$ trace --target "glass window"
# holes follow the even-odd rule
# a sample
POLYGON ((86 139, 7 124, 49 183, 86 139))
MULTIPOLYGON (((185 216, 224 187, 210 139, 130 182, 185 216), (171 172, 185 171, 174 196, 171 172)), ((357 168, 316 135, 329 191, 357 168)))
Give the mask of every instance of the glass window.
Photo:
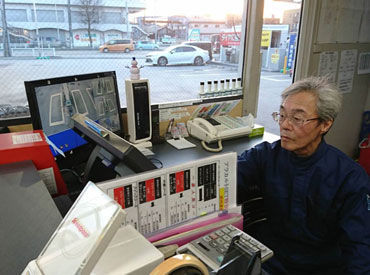
MULTIPOLYGON (((37 10, 37 8, 36 7, 37 22, 64 22, 64 12, 60 10, 37 10)), ((32 21, 35 22, 35 14, 32 9, 31 13, 32 17, 32 21)))
POLYGON ((119 12, 102 12, 102 18, 101 23, 112 24, 119 24, 123 23, 121 13, 119 12))
POLYGON ((71 14, 72 22, 77 23, 83 23, 83 17, 79 11, 71 11, 71 14))
POLYGON ((24 9, 6 9, 6 17, 7 21, 12 22, 26 22, 28 21, 27 16, 27 11, 24 9))
MULTIPOLYGON (((148 78, 150 82, 151 100, 152 104, 208 98, 217 98, 222 101, 225 96, 240 96, 241 89, 231 89, 227 84, 242 76, 244 55, 243 34, 247 0, 231 0, 227 2, 207 0, 168 1, 164 0, 128 1, 114 0, 108 1, 104 0, 100 6, 90 6, 86 13, 82 13, 82 7, 76 2, 69 8, 66 1, 57 5, 51 0, 34 0, 33 2, 20 4, 15 2, 6 2, 7 22, 12 31, 9 43, 12 50, 9 54, 3 50, 6 40, 0 36, 0 55, 8 57, 0 61, 0 118, 16 117, 16 112, 5 111, 18 106, 28 106, 24 85, 25 81, 105 71, 116 71, 121 106, 126 108, 126 100, 124 79, 130 78, 129 67, 134 56, 139 66, 144 65, 140 72, 142 78, 148 78), (114 46, 112 51, 100 47, 105 43, 123 39, 128 43, 153 40, 156 47, 148 49, 122 48, 114 46), (23 24, 15 24, 12 20, 17 12, 24 15, 17 17, 26 20, 28 15, 32 21, 27 26, 23 24), (195 45, 202 50, 181 46, 186 41, 208 42, 195 45), (13 45, 12 34, 24 37, 22 44, 13 45), (179 46, 176 50, 177 55, 171 54, 172 46, 179 46), (218 27, 215 29, 199 28, 204 25, 218 27), (211 83, 202 90, 199 83, 211 83), (71 30, 68 23, 69 11, 71 15, 71 30), (37 23, 34 19, 34 11, 37 15, 37 23), (88 18, 94 18, 89 24, 88 18), (23 51, 17 50, 22 45, 23 51), (217 87, 215 81, 219 83, 217 87)), ((267 34, 266 38, 270 44, 261 49, 264 66, 260 82, 266 80, 264 73, 271 69, 271 61, 280 63, 288 52, 287 37, 291 37, 291 33, 272 34, 276 29, 263 29, 267 34), (279 58, 270 50, 272 40, 279 49, 279 58)), ((74 99, 80 111, 85 113, 86 109, 80 93, 75 92, 74 99)), ((275 8, 268 17, 283 20, 283 10, 275 8)), ((265 9, 270 9, 269 5, 279 1, 266 0, 265 9)), ((109 103, 100 102, 95 107, 100 110, 109 103)), ((53 104, 58 105, 63 98, 55 97, 53 104)), ((274 25, 298 24, 298 22, 288 23, 282 22, 274 25)), ((61 119, 57 114, 53 120, 55 122, 61 119)), ((272 70, 282 70, 281 66, 272 70)), ((292 56, 290 60, 294 60, 294 52, 292 56)), ((288 75, 280 75, 289 79, 288 75)))
POLYGON ((281 92, 291 84, 293 79, 293 74, 296 52, 296 48, 298 36, 298 29, 289 27, 299 23, 299 16, 291 16, 294 15, 299 15, 301 10, 301 3, 298 1, 291 2, 285 1, 264 0, 264 22, 262 30, 261 49, 261 67, 257 116, 256 123, 264 125, 266 131, 277 134, 279 134, 279 127, 271 118, 271 114, 274 110, 278 110, 281 103, 281 92), (280 19, 275 23, 276 18, 280 19))
POLYGON ((183 52, 191 52, 195 51, 195 49, 191 47, 184 47, 182 48, 183 52))

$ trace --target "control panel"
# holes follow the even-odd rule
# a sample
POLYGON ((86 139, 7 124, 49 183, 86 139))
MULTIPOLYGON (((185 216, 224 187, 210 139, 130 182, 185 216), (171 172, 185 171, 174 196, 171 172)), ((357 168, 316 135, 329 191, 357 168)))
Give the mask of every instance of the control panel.
POLYGON ((236 153, 226 153, 167 168, 158 169, 124 178, 120 178, 104 182, 98 183, 97 186, 118 202, 125 210, 127 214, 125 223, 134 226, 141 234, 148 235, 166 227, 178 224, 199 216, 210 213, 229 209, 236 206, 236 153))

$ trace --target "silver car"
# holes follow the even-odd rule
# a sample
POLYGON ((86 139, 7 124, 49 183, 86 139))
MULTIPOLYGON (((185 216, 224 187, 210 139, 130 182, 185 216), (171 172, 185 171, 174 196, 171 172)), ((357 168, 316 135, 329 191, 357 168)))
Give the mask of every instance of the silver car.
POLYGON ((171 46, 167 48, 162 51, 151 52, 146 55, 146 63, 156 65, 162 66, 176 64, 193 64, 198 66, 202 65, 210 60, 208 51, 206 51, 195 46, 185 45, 179 45, 175 46, 171 46))

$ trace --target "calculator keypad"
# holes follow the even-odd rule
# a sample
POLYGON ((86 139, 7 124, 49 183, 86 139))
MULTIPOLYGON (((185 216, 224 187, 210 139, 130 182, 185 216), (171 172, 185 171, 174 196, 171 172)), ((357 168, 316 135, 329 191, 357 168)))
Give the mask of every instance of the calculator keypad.
POLYGON ((267 247, 255 239, 244 232, 231 225, 226 226, 197 239, 191 242, 194 247, 219 265, 222 263, 223 258, 227 251, 233 237, 237 235, 241 236, 239 240, 241 242, 253 252, 261 251, 261 261, 263 262, 270 258, 273 254, 272 250, 267 247))

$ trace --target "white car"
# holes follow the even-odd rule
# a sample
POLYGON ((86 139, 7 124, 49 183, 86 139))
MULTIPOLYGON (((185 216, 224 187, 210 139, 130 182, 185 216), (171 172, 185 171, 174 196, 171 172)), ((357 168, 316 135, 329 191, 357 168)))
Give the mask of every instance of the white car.
POLYGON ((208 51, 202 49, 195 46, 185 45, 178 45, 176 46, 171 46, 162 51, 151 52, 146 55, 146 63, 149 63, 155 65, 163 66, 171 64, 187 64, 202 65, 210 60, 208 51))

